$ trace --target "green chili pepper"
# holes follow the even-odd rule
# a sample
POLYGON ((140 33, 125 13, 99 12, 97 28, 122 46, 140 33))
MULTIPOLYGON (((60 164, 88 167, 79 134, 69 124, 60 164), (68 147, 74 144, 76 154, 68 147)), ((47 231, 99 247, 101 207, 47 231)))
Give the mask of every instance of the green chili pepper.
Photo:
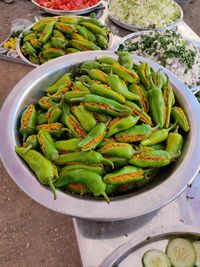
POLYGON ((95 80, 99 81, 103 83, 107 83, 108 81, 108 75, 102 71, 98 69, 92 69, 88 70, 88 73, 91 79, 92 78, 94 80, 95 80))
POLYGON ((63 85, 61 85, 55 93, 50 95, 49 94, 47 95, 56 100, 60 100, 67 92, 68 94, 69 89, 70 91, 73 85, 72 81, 70 80, 66 81, 63 85))
POLYGON ((87 39, 88 37, 86 32, 84 28, 79 25, 76 25, 76 29, 78 33, 82 36, 83 36, 84 39, 87 39))
POLYGON ((56 105, 55 105, 50 108, 47 112, 46 115, 48 124, 49 123, 54 123, 58 121, 59 121, 60 118, 62 114, 62 110, 60 106, 60 104, 56 105))
POLYGON ((31 56, 37 57, 37 53, 35 48, 28 42, 27 42, 24 44, 27 54, 31 56))
POLYGON ((100 50, 100 46, 99 48, 97 45, 90 41, 86 40, 76 40, 72 39, 69 43, 70 46, 71 44, 71 46, 76 48, 82 51, 95 50, 100 50))
POLYGON ((36 175, 38 179, 42 184, 49 185, 54 195, 54 199, 56 199, 56 194, 54 184, 53 184, 58 177, 57 169, 55 165, 54 165, 46 158, 40 153, 36 151, 31 149, 32 150, 27 151, 27 149, 22 147, 15 147, 15 150, 18 155, 23 158, 23 159, 28 165, 36 175))
POLYGON ((106 32, 108 31, 98 26, 93 24, 93 23, 85 21, 87 22, 85 22, 83 21, 78 23, 81 23, 79 24, 84 26, 93 33, 96 34, 101 34, 106 37, 108 33, 106 32))
POLYGON ((144 146, 149 146, 157 144, 167 139, 169 132, 172 128, 174 128, 175 125, 173 125, 167 129, 156 130, 156 131, 152 133, 149 137, 141 141, 141 145, 144 146))
POLYGON ((170 162, 170 157, 169 153, 163 150, 152 150, 148 151, 143 151, 137 154, 133 155, 133 156, 129 161, 129 163, 139 167, 162 167, 168 165, 170 162))
POLYGON ((145 62, 141 63, 137 70, 137 72, 143 85, 144 85, 146 90, 149 90, 151 87, 150 77, 151 75, 151 68, 149 64, 145 62))
POLYGON ((61 23, 68 24, 78 24, 78 18, 77 17, 67 16, 59 16, 59 20, 61 23))
POLYGON ((78 146, 82 151, 86 151, 91 150, 96 148, 101 141, 102 141, 106 134, 106 124, 102 123, 98 123, 87 135, 83 140, 81 140, 78 146))
POLYGON ((51 37, 50 42, 51 42, 51 46, 57 48, 63 48, 61 49, 65 48, 67 43, 66 44, 66 40, 61 39, 58 37, 51 37))
POLYGON ((64 122, 67 127, 71 130, 73 136, 76 137, 80 138, 84 138, 87 134, 83 128, 81 126, 77 119, 71 114, 67 115, 65 115, 64 118, 64 122))
POLYGON ((55 81, 57 82, 55 82, 43 90, 48 94, 53 94, 57 92, 60 88, 64 88, 68 83, 68 82, 70 79, 70 77, 68 73, 66 73, 64 74, 55 81))
POLYGON ((151 76, 152 79, 155 86, 156 87, 160 89, 161 90, 166 83, 165 79, 164 78, 159 72, 159 71, 157 72, 153 72, 151 76))
POLYGON ((144 87, 140 84, 141 85, 136 84, 132 84, 129 88, 129 89, 133 94, 138 95, 139 99, 138 100, 140 107, 145 111, 143 112, 148 112, 149 108, 149 106, 146 92, 144 87))
POLYGON ((57 103, 50 98, 51 97, 44 96, 38 100, 38 103, 41 108, 45 110, 47 110, 52 107, 56 105, 57 103))
POLYGON ((71 131, 70 130, 64 127, 63 124, 56 122, 57 123, 44 124, 38 125, 36 126, 36 130, 45 129, 47 131, 51 134, 56 136, 57 137, 63 136, 62 135, 63 133, 67 131, 71 131))
POLYGON ((96 41, 98 46, 102 49, 107 49, 108 45, 108 38, 100 34, 96 34, 96 41))
POLYGON ((118 52, 119 57, 118 58, 118 60, 119 64, 126 68, 126 69, 131 70, 133 67, 133 59, 131 53, 130 53, 127 51, 122 51, 118 52))
POLYGON ((49 40, 48 42, 43 45, 43 49, 48 49, 52 47, 51 41, 49 40))
POLYGON ((36 33, 32 32, 30 32, 30 33, 25 36, 24 35, 23 42, 24 43, 31 40, 32 38, 36 38, 37 37, 36 33))
POLYGON ((59 48, 52 47, 44 50, 43 49, 42 56, 47 59, 48 59, 59 57, 65 55, 65 53, 63 49, 59 48))
POLYGON ((165 114, 165 107, 164 98, 161 89, 157 88, 154 84, 151 77, 150 78, 152 86, 148 93, 149 106, 152 117, 153 120, 156 125, 159 125, 159 128, 163 128, 164 124, 165 114))
POLYGON ((181 154, 183 143, 183 139, 182 135, 177 132, 177 128, 174 132, 169 133, 166 143, 166 150, 169 154, 170 155, 172 160, 173 160, 180 156, 181 154))
POLYGON ((28 136, 34 133, 35 129, 36 121, 36 113, 35 106, 32 104, 30 104, 25 110, 22 114, 21 119, 21 123, 19 131, 23 136, 23 140, 24 142, 27 137, 28 136))
POLYGON ((57 159, 59 154, 58 155, 58 151, 55 147, 54 142, 49 132, 44 129, 40 129, 38 133, 38 139, 40 146, 41 149, 44 154, 49 160, 53 161, 57 159))
POLYGON ((124 106, 113 100, 105 98, 100 96, 94 95, 88 95, 84 98, 83 102, 88 109, 92 111, 97 111, 95 112, 103 113, 116 117, 122 117, 130 115, 131 111, 128 107, 124 106))
POLYGON ((72 113, 76 116, 84 130, 87 132, 89 132, 95 127, 96 123, 96 121, 92 113, 85 109, 86 108, 82 105, 78 105, 80 106, 73 106, 71 109, 72 113))
POLYGON ((65 50, 66 54, 67 54, 80 52, 81 50, 75 48, 69 47, 65 50))
POLYGON ((99 149, 99 152, 103 155, 105 155, 113 157, 117 157, 124 158, 128 159, 132 157, 134 153, 133 147, 129 144, 125 143, 112 142, 107 144, 106 144, 99 149))
POLYGON ((175 120, 173 121, 177 122, 181 129, 185 131, 186 132, 188 132, 190 128, 188 120, 186 116, 186 115, 181 107, 176 107, 178 106, 174 107, 173 106, 171 113, 171 117, 175 120))
POLYGON ((99 63, 113 65, 111 64, 117 63, 119 62, 115 59, 111 57, 106 56, 102 56, 104 57, 97 58, 97 60, 99 63))
POLYGON ((47 23, 43 31, 42 30, 42 35, 40 36, 39 41, 40 42, 43 44, 47 43, 49 39, 50 39, 52 35, 55 22, 56 21, 52 21, 48 23, 47 23))
POLYGON ((68 91, 70 92, 66 92, 65 95, 65 101, 70 103, 71 102, 79 102, 85 97, 90 94, 88 92, 84 92, 80 91, 82 92, 72 91, 68 91))
POLYGON ((149 146, 149 148, 151 148, 157 150, 165 150, 165 145, 162 143, 157 143, 157 144, 149 146))
POLYGON ((71 183, 66 186, 66 190, 72 193, 77 194, 81 196, 86 194, 89 193, 90 193, 87 187, 85 187, 87 186, 81 183, 71 183))
POLYGON ((146 138, 151 135, 151 134, 153 130, 150 125, 146 124, 142 124, 140 125, 136 125, 132 127, 117 134, 116 135, 115 137, 117 141, 122 142, 135 142, 140 141, 146 138))
POLYGON ((126 166, 121 169, 112 173, 106 175, 103 179, 104 182, 110 184, 116 184, 121 185, 132 182, 136 182, 142 180, 144 177, 144 171, 140 168, 135 167, 131 166, 126 166))
POLYGON ((95 112, 93 112, 93 114, 95 118, 97 121, 97 122, 101 122, 105 123, 110 121, 111 119, 111 117, 107 115, 95 112))
POLYGON ((111 87, 107 86, 106 84, 102 84, 98 82, 94 82, 93 84, 87 84, 86 86, 89 88, 90 92, 96 95, 97 95, 111 99, 112 99, 122 104, 126 102, 126 100, 122 95, 117 92, 112 90, 111 87))
POLYGON ((39 144, 37 135, 33 134, 33 135, 28 136, 26 140, 23 144, 23 148, 24 146, 27 150, 27 151, 31 149, 35 149, 38 148, 39 144))
POLYGON ((94 69, 98 69, 102 70, 103 68, 101 64, 96 61, 87 61, 83 63, 82 63, 79 69, 80 74, 81 73, 86 73, 87 75, 88 71, 89 70, 94 69))
POLYGON ((53 31, 53 36, 60 39, 60 40, 65 41, 66 40, 64 34, 61 32, 55 29, 53 31))
POLYGON ((130 92, 127 87, 126 83, 117 76, 119 75, 112 74, 108 76, 107 84, 108 82, 108 84, 112 89, 113 90, 119 93, 127 99, 132 100, 139 100, 139 96, 130 92))
POLYGON ((132 113, 134 116, 140 116, 139 120, 144 123, 147 124, 149 124, 151 126, 153 125, 151 119, 151 117, 138 106, 134 103, 130 101, 126 101, 126 104, 130 109, 131 107, 132 113))
POLYGON ((114 63, 112 66, 112 70, 114 74, 116 74, 122 79, 130 83, 139 83, 140 79, 136 72, 132 70, 129 70, 117 63, 114 63))
POLYGON ((38 57, 36 57, 29 55, 29 60, 33 63, 39 65, 40 63, 40 61, 38 57))
POLYGON ((56 22, 55 24, 55 28, 60 31, 68 35, 71 35, 76 32, 76 28, 72 25, 68 25, 61 22, 56 22))
POLYGON ((167 82, 163 89, 163 95, 165 108, 164 115, 165 113, 164 120, 164 126, 165 128, 169 127, 171 111, 173 103, 173 100, 174 96, 172 88, 170 84, 168 76, 167 77, 167 82))
POLYGON ((34 39, 34 37, 30 39, 30 44, 36 49, 40 49, 41 45, 40 41, 35 37, 34 39))
POLYGON ((103 158, 103 156, 99 153, 93 150, 89 151, 73 152, 69 153, 60 155, 59 156, 55 162, 59 165, 65 165, 71 163, 69 164, 76 162, 90 164, 100 164, 100 163, 112 166, 112 167, 114 166, 112 162, 109 159, 103 158))
POLYGON ((77 33, 73 33, 71 36, 72 39, 77 40, 81 40, 79 41, 83 40, 86 40, 83 36, 77 33))
POLYGON ((73 91, 80 92, 85 92, 90 93, 89 89, 80 81, 74 81, 73 84, 73 88, 72 86, 73 91))
POLYGON ((74 151, 79 149, 78 144, 80 143, 81 139, 79 138, 71 138, 73 139, 65 140, 61 140, 54 142, 54 144, 56 148, 59 152, 60 154, 64 154, 65 153, 74 151))
POLYGON ((101 22, 95 18, 88 18, 80 17, 79 19, 79 23, 85 22, 89 22, 98 26, 102 26, 101 22))
POLYGON ((82 30, 83 28, 86 35, 86 38, 84 39, 90 40, 88 41, 95 42, 96 41, 96 37, 91 31, 86 28, 87 27, 82 26, 82 30))
POLYGON ((83 83, 93 83, 93 81, 90 77, 86 75, 83 75, 79 77, 78 76, 77 80, 82 82, 83 83))
POLYGON ((39 113, 41 114, 37 114, 36 123, 38 125, 47 123, 47 114, 45 113, 39 113))
POLYGON ((93 165, 83 164, 83 163, 81 164, 75 164, 67 165, 62 168, 60 173, 63 174, 61 173, 67 172, 72 170, 83 169, 81 170, 91 171, 96 173, 100 175, 103 175, 104 171, 102 167, 93 165))
POLYGON ((67 172, 60 175, 58 180, 55 185, 58 187, 62 187, 67 185, 71 183, 82 183, 86 185, 90 192, 92 192, 94 196, 100 196, 100 195, 104 196, 105 200, 108 202, 110 201, 108 197, 105 192, 106 188, 106 185, 102 180, 101 176, 96 173, 92 171, 88 171, 80 169, 81 170, 72 170, 67 172))
POLYGON ((34 30, 32 31, 40 32, 44 31, 45 28, 47 24, 51 22, 56 21, 56 18, 48 18, 50 17, 46 18, 40 20, 36 23, 34 25, 32 29, 34 30))
POLYGON ((139 120, 139 116, 135 117, 130 115, 129 116, 122 118, 115 118, 109 123, 108 128, 109 129, 106 135, 107 138, 119 132, 130 128, 135 125, 138 121, 139 120))

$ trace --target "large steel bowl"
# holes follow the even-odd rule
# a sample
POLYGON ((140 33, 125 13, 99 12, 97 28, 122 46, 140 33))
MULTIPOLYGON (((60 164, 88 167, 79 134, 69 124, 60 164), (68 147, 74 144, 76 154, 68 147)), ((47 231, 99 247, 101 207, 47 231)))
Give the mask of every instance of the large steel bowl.
POLYGON ((180 13, 180 17, 176 20, 170 24, 166 26, 158 27, 154 28, 150 27, 141 27, 137 25, 127 23, 122 21, 117 17, 113 14, 112 13, 109 9, 109 7, 111 3, 113 0, 109 0, 108 5, 108 15, 111 20, 117 25, 120 27, 130 31, 135 31, 148 30, 152 30, 163 31, 168 30, 175 29, 178 25, 183 19, 183 11, 181 7, 177 4, 177 6, 179 9, 180 13))
MULTIPOLYGON (((36 201, 48 208, 61 213, 71 216, 96 220, 122 220, 142 215, 155 210, 165 205, 171 201, 184 191, 192 182, 199 170, 200 164, 200 140, 199 136, 200 132, 200 106, 192 93, 179 79, 166 69, 155 63, 150 63, 153 68, 157 70, 161 68, 169 77, 174 89, 177 99, 184 108, 189 120, 191 128, 190 132, 184 136, 185 141, 182 155, 172 167, 165 167, 152 184, 141 191, 134 193, 112 198, 110 204, 98 199, 90 198, 82 198, 58 191, 57 201, 53 199, 51 191, 46 187, 40 184, 27 166, 15 152, 15 146, 20 144, 18 131, 19 127, 19 119, 25 106, 31 103, 37 102, 38 98, 43 95, 43 88, 55 81, 61 75, 65 72, 69 71, 71 66, 88 60, 92 60, 102 56, 108 56, 117 57, 115 53, 111 51, 95 51, 93 52, 78 53, 58 58, 47 63, 33 70, 27 75, 16 85, 7 98, 2 108, 0 115, 1 122, 0 127, 1 138, 0 139, 0 150, 3 163, 9 174, 18 185, 25 192, 36 201)), ((135 62, 148 60, 137 56, 133 56, 135 62)))

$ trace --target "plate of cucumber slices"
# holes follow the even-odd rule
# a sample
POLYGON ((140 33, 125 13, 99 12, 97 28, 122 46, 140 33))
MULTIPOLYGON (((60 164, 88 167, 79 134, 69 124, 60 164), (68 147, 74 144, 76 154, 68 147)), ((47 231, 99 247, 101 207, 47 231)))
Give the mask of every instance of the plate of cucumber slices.
POLYGON ((131 267, 177 267, 200 267, 200 231, 199 227, 194 226, 180 225, 175 226, 164 227, 143 233, 136 236, 117 249, 112 253, 101 263, 100 267, 131 267))

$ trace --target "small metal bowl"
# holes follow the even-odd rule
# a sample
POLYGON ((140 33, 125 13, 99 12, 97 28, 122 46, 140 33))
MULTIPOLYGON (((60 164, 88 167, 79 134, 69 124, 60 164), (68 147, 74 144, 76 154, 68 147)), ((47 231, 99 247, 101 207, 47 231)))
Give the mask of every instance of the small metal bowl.
POLYGON ((164 31, 168 29, 168 30, 175 29, 180 22, 182 21, 183 17, 183 11, 181 7, 177 4, 178 8, 179 6, 180 14, 180 18, 175 21, 171 24, 170 25, 156 28, 147 27, 149 28, 141 27, 140 27, 136 25, 130 24, 120 21, 120 19, 115 16, 110 12, 109 7, 110 3, 114 0, 110 0, 108 4, 108 10, 107 8, 109 18, 117 25, 120 27, 130 31, 134 31, 149 30, 156 31, 154 30, 160 31, 164 31))
MULTIPOLYGON (((1 136, 0 141, 0 150, 3 163, 9 174, 22 190, 28 194, 31 198, 48 208, 53 210, 70 216, 104 221, 121 220, 139 216, 153 211, 165 205, 171 201, 184 191, 192 182, 199 170, 200 166, 200 140, 199 136, 200 132, 200 106, 195 97, 181 81, 168 70, 155 63, 150 64, 155 70, 162 69, 169 77, 175 92, 176 97, 187 114, 190 123, 191 129, 184 137, 184 146, 181 157, 171 166, 166 166, 151 185, 140 191, 112 198, 110 204, 100 199, 79 197, 59 191, 57 193, 57 200, 53 199, 50 189, 40 184, 36 178, 24 162, 15 152, 15 146, 20 145, 19 126, 19 119, 24 108, 31 103, 36 103, 39 98, 43 95, 43 88, 53 83, 60 76, 64 73, 69 72, 72 66, 90 60, 94 60, 99 57, 105 56, 118 57, 113 51, 92 51, 90 52, 72 54, 60 57, 42 65, 33 70, 20 81, 13 89, 7 98, 2 108, 0 115, 1 122, 0 127, 1 136)), ((148 62, 148 60, 141 57, 133 56, 134 62, 148 62)))
MULTIPOLYGON (((21 51, 21 46, 23 37, 22 34, 23 34, 22 32, 19 36, 16 46, 16 51, 19 56, 23 61, 29 65, 34 66, 32 67, 37 67, 41 65, 35 64, 33 63, 26 58, 21 51)), ((113 35, 111 31, 108 36, 109 41, 108 44, 108 48, 105 50, 111 50, 111 48, 113 45, 113 35)), ((31 29, 35 24, 34 22, 33 24, 28 27, 23 31, 27 31, 31 29)), ((73 17, 82 18, 89 19, 89 17, 75 16, 73 17)))
POLYGON ((76 10, 59 10, 48 8, 45 7, 37 3, 36 1, 32 0, 31 1, 32 3, 38 7, 43 11, 50 14, 57 15, 81 15, 89 13, 93 11, 98 8, 101 3, 102 5, 102 0, 98 0, 100 1, 96 4, 90 7, 84 9, 76 10))

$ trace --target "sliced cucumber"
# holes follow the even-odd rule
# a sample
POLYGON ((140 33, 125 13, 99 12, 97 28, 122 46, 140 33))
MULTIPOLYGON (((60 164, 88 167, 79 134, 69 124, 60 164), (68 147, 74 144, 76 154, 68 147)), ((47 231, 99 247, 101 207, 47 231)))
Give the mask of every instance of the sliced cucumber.
POLYGON ((150 249, 152 250, 148 250, 143 256, 143 259, 142 259, 144 267, 170 267, 171 265, 171 264, 166 254, 163 252, 159 250, 155 249, 150 249))
POLYGON ((195 241, 192 243, 195 249, 197 256, 196 262, 195 265, 196 267, 200 267, 200 241, 195 241))
POLYGON ((194 267, 196 262, 197 256, 194 248, 192 244, 189 240, 182 238, 176 238, 174 239, 168 243, 166 250, 166 253, 170 260, 172 265, 175 267, 194 267))

